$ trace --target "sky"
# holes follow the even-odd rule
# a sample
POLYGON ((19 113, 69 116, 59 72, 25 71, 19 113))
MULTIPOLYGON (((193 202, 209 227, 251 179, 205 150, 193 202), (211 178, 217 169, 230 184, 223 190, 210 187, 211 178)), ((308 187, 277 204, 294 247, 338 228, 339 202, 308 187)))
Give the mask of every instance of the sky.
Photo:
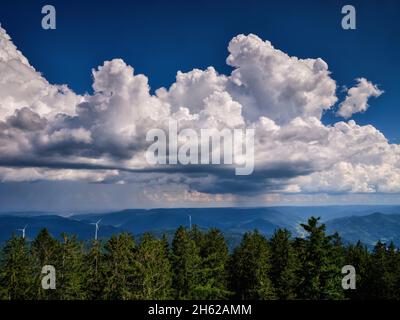
POLYGON ((5 1, 0 4, 0 21, 3 31, 0 46, 0 166, 0 203, 3 210, 96 210, 133 207, 257 205, 284 204, 399 203, 400 181, 399 82, 400 30, 398 1, 218 1, 112 1, 5 1), (143 162, 144 136, 149 129, 163 126, 166 119, 179 119, 181 125, 199 130, 204 127, 232 128, 253 127, 256 133, 255 170, 250 177, 237 177, 215 165, 200 169, 181 166, 160 170, 143 162), (356 30, 343 30, 341 8, 350 2, 356 9, 356 30), (51 3, 56 9, 56 30, 43 30, 41 7, 51 3))

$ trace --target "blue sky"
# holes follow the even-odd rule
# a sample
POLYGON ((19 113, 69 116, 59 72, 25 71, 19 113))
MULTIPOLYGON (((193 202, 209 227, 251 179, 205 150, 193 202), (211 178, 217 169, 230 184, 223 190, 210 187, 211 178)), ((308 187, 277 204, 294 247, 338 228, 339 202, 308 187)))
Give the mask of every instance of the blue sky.
MULTIPOLYGON (((354 114, 352 118, 359 125, 371 124, 383 133, 390 143, 400 143, 399 123, 400 119, 399 90, 400 25, 399 21, 400 3, 396 1, 355 1, 328 0, 324 1, 265 1, 147 1, 55 1, 3 0, 0 6, 0 22, 11 37, 13 42, 34 67, 52 84, 67 84, 76 94, 93 93, 91 69, 96 68, 108 59, 120 58, 135 68, 135 74, 142 73, 148 77, 152 92, 161 87, 168 87, 175 82, 176 71, 188 72, 194 68, 205 69, 211 65, 220 73, 229 75, 233 69, 226 64, 228 42, 236 35, 254 33, 262 39, 271 41, 274 47, 292 56, 303 58, 321 58, 327 62, 338 87, 338 103, 323 115, 322 120, 325 125, 344 120, 335 116, 338 106, 345 96, 345 92, 341 92, 342 86, 354 87, 356 78, 364 77, 385 92, 378 98, 371 98, 368 102, 370 106, 366 112, 354 114), (53 4, 57 11, 57 30, 42 30, 41 25, 41 7, 46 4, 53 4), (357 14, 357 30, 343 30, 341 26, 341 8, 346 4, 354 4, 357 14)), ((62 197, 66 191, 73 193, 70 183, 63 188, 55 182, 35 182, 34 188, 30 182, 4 182, 0 188, 0 199, 9 203, 9 208, 21 208, 15 205, 18 201, 9 194, 33 194, 26 203, 26 207, 43 208, 43 201, 38 204, 36 198, 41 193, 51 194, 55 200, 54 207, 66 209, 71 201, 76 201, 76 208, 86 207, 83 199, 62 197), (60 190, 56 196, 48 190, 60 190)), ((76 186, 77 193, 91 194, 92 199, 89 207, 96 207, 97 198, 102 197, 101 204, 110 208, 136 206, 134 202, 122 201, 120 190, 109 186, 95 187, 79 182, 76 186), (114 195, 105 201, 105 193, 114 195)), ((123 189, 124 199, 129 198, 130 192, 136 192, 134 185, 123 189)), ((391 203, 397 202, 396 197, 393 193, 382 197, 388 197, 391 203)), ((314 201, 313 195, 308 195, 306 200, 299 201, 309 204, 314 201)), ((149 205, 145 201, 137 206, 149 205)), ((336 202, 329 197, 328 202, 336 202)), ((378 197, 373 200, 380 202, 378 197)))

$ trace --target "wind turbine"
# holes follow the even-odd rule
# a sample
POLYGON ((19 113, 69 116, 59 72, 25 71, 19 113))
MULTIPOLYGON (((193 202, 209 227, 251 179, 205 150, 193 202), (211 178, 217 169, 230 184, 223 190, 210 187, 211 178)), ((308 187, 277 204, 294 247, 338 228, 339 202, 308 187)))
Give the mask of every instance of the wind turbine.
POLYGON ((26 229, 28 225, 25 225, 24 228, 20 229, 15 229, 18 231, 22 231, 22 238, 25 239, 26 231, 26 229))
POLYGON ((188 215, 189 219, 189 228, 191 231, 192 227, 192 219, 191 215, 188 215))
POLYGON ((97 222, 93 223, 90 224, 95 225, 95 240, 99 239, 98 238, 99 223, 100 223, 102 219, 98 220, 97 222))

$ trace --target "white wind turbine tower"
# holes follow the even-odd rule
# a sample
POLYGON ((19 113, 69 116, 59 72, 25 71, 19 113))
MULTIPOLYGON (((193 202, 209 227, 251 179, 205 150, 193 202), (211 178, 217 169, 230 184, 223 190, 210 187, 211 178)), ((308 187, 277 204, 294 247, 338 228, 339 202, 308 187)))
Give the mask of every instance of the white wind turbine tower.
POLYGON ((191 215, 188 215, 189 219, 189 228, 191 231, 192 227, 192 219, 191 215))
POLYGON ((22 238, 25 239, 26 231, 26 229, 28 225, 25 225, 24 228, 20 229, 15 229, 18 231, 22 231, 22 238))
POLYGON ((98 238, 99 224, 100 223, 102 219, 98 220, 96 223, 92 223, 90 224, 95 225, 95 240, 99 239, 98 238))

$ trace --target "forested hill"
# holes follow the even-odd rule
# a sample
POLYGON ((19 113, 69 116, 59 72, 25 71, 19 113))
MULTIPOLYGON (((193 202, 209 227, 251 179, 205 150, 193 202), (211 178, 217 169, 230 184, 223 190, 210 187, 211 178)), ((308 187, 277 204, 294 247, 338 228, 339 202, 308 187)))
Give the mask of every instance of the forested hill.
POLYGON ((327 229, 331 232, 337 231, 341 234, 342 238, 349 242, 355 243, 360 240, 369 246, 373 246, 378 240, 388 243, 392 241, 397 245, 400 246, 400 215, 392 214, 384 214, 376 212, 372 214, 364 216, 354 216, 335 219, 327 222, 327 229))

